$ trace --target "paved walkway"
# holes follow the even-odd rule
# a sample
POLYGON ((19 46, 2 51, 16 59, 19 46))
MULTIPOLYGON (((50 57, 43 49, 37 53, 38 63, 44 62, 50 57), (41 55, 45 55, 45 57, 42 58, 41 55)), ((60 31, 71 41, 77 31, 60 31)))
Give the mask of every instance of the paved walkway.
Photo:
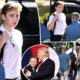
MULTIPOLYGON (((80 80, 80 71, 79 69, 77 75, 76 80, 80 80)), ((53 79, 51 80, 60 80, 56 77, 53 79)), ((68 80, 69 80, 69 79, 68 78, 68 80)))
POLYGON ((75 80, 80 80, 80 70, 79 70, 77 75, 77 79, 75 80))

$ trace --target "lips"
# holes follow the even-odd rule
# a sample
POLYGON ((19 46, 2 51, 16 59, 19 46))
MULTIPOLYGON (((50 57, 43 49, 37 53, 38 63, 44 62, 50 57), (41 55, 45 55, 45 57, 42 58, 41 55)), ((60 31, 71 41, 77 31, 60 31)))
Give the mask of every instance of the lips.
POLYGON ((17 23, 13 23, 13 25, 17 25, 17 23))

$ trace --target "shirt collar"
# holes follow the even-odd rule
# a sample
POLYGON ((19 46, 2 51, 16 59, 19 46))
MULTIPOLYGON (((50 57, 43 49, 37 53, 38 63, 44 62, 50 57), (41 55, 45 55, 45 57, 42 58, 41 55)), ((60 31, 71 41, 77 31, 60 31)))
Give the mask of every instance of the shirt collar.
POLYGON ((58 11, 55 11, 54 13, 55 14, 60 15, 61 13, 60 14, 56 12, 58 11))
POLYGON ((48 57, 44 59, 43 60, 44 63, 48 58, 48 57))
POLYGON ((11 35, 13 34, 13 30, 12 32, 10 32, 7 30, 5 28, 2 23, 1 28, 2 32, 5 31, 7 31, 8 34, 11 35))

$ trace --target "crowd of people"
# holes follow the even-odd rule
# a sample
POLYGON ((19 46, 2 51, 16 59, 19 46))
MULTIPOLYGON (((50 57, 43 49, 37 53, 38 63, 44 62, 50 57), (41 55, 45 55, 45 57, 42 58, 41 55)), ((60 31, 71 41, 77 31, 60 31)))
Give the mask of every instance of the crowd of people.
POLYGON ((61 52, 59 56, 60 62, 60 69, 57 75, 60 75, 58 76, 60 80, 76 80, 77 76, 78 67, 80 58, 79 54, 77 54, 77 52, 75 50, 73 45, 71 45, 71 48, 67 50, 66 47, 63 47, 61 48, 61 52))

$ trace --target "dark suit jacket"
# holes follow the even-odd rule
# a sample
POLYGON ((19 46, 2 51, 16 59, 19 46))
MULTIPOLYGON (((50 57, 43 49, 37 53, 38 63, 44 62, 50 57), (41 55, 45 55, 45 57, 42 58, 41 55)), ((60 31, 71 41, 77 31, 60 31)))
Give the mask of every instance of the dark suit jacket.
POLYGON ((24 72, 25 74, 27 69, 28 70, 31 72, 37 71, 34 69, 34 71, 30 65, 28 66, 26 66, 24 70, 24 72))
MULTIPOLYGON (((34 69, 34 71, 30 65, 28 66, 26 66, 24 70, 24 72, 25 74, 27 70, 31 72, 32 73, 36 71, 35 67, 34 69)), ((31 79, 30 77, 27 78, 31 79)), ((25 79, 27 80, 29 79, 25 79)))
POLYGON ((52 60, 48 58, 40 67, 38 70, 38 72, 32 72, 31 80, 49 80, 53 78, 54 77, 55 65, 53 60, 52 62, 52 60))

